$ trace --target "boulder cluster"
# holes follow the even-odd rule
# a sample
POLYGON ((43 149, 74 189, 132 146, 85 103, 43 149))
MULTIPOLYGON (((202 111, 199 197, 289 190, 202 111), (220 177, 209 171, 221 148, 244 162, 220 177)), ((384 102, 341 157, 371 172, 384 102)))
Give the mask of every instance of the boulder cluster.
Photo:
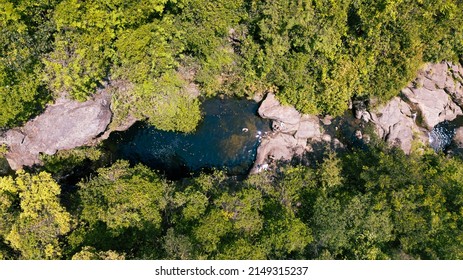
POLYGON ((301 114, 292 106, 283 105, 278 101, 273 93, 268 93, 258 109, 258 114, 263 118, 272 120, 272 133, 263 137, 259 147, 258 147, 256 159, 253 167, 250 172, 251 174, 259 172, 266 169, 273 160, 291 160, 294 155, 302 155, 305 151, 310 150, 310 146, 307 141, 320 141, 322 138, 322 131, 319 118, 317 116, 301 114))
MULTIPOLYGON (((463 66, 447 62, 443 62, 438 64, 429 64, 419 71, 417 78, 401 91, 400 95, 381 105, 372 104, 372 100, 357 100, 352 102, 353 115, 363 123, 372 123, 378 136, 390 144, 400 147, 407 154, 411 152, 413 141, 419 141, 428 144, 430 132, 438 124, 445 121, 451 121, 463 114, 463 66)), ((257 173, 268 167, 270 163, 276 160, 290 160, 295 156, 299 156, 307 151, 311 151, 311 143, 323 141, 340 146, 344 146, 335 136, 323 132, 324 126, 331 124, 331 119, 328 115, 321 119, 317 116, 301 114, 292 107, 280 104, 273 93, 268 93, 258 110, 259 116, 272 120, 272 133, 264 137, 258 149, 256 160, 250 174, 257 173)), ((456 129, 452 142, 451 148, 455 151, 463 151, 463 126, 456 129)), ((370 135, 363 135, 362 130, 355 130, 354 135, 357 139, 367 142, 370 135)))
MULTIPOLYGON (((418 73, 417 78, 401 91, 400 95, 381 105, 374 105, 372 100, 364 101, 357 100, 352 102, 353 115, 363 123, 373 122, 377 135, 392 145, 396 145, 407 153, 411 152, 413 140, 428 143, 431 130, 438 124, 445 121, 451 121, 463 114, 463 66, 447 62, 443 62, 438 64, 428 64, 418 73)), ((126 130, 135 122, 136 118, 130 118, 119 127, 108 129, 112 118, 110 94, 102 90, 91 99, 85 102, 79 102, 63 98, 58 99, 54 104, 48 106, 43 114, 28 122, 23 127, 7 130, 0 138, 0 143, 8 146, 6 157, 12 169, 16 170, 26 166, 40 165, 40 153, 52 155, 60 150, 65 150, 87 145, 93 145, 99 141, 108 137, 112 130, 126 130)), ((273 93, 268 93, 257 111, 261 117, 272 120, 272 132, 263 136, 251 173, 256 173, 268 168, 273 161, 280 160, 290 161, 294 156, 300 156, 311 150, 313 142, 327 142, 335 146, 344 146, 334 134, 324 133, 324 128, 331 124, 332 119, 329 115, 321 119, 317 116, 299 113, 294 107, 280 104, 273 93)), ((451 149, 457 152, 463 150, 463 126, 456 129, 452 140, 451 149)), ((367 136, 357 129, 354 134, 357 139, 367 141, 367 136)))
MULTIPOLYGON (((377 134, 389 143, 398 146, 403 149, 405 153, 410 153, 413 141, 418 140, 428 144, 429 132, 438 124, 445 121, 452 121, 458 116, 463 114, 462 110, 463 106, 463 67, 449 62, 443 62, 438 64, 428 64, 418 73, 417 78, 401 91, 401 95, 394 98, 384 105, 378 107, 367 112, 367 118, 375 124, 377 134)), ((454 138, 454 142, 462 141, 463 139, 458 139, 461 133, 457 133, 454 138)))

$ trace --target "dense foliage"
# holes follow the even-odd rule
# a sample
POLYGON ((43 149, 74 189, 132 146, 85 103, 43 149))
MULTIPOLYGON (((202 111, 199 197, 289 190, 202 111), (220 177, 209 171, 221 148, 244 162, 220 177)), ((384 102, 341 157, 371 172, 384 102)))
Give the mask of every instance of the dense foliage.
MULTIPOLYGON (((463 60, 463 0, 310 0, 214 0, 128 0, 0 0, 0 129, 17 126, 41 112, 47 103, 61 96, 84 101, 101 89, 112 92, 112 125, 116 126, 131 117, 145 119, 159 129, 192 132, 201 119, 200 98, 224 93, 249 97, 272 90, 283 103, 291 104, 304 113, 341 115, 347 108, 349 100, 358 97, 374 97, 383 101, 392 97, 415 76, 416 71, 426 62, 463 60)), ((406 156, 400 151, 379 146, 342 155, 329 154, 315 167, 288 165, 238 181, 220 171, 172 182, 145 166, 118 162, 111 166, 98 169, 97 174, 80 180, 76 191, 68 190, 63 195, 57 180, 77 165, 93 163, 103 157, 96 148, 61 152, 55 157, 44 156, 44 172, 18 171, 15 175, 0 177, 0 258, 7 259, 397 259, 411 258, 432 259, 463 259, 463 165, 461 159, 428 153, 406 156)))
POLYGON ((258 173, 241 182, 218 171, 174 182, 141 165, 131 166, 122 160, 107 168, 98 169, 98 175, 82 180, 78 185, 78 190, 67 195, 66 210, 59 202, 59 187, 47 173, 29 174, 22 171, 11 177, 2 177, 0 183, 0 198, 2 215, 0 236, 2 257, 32 259, 51 258, 96 259, 372 259, 463 259, 463 161, 458 158, 449 158, 432 152, 407 156, 402 151, 378 145, 343 155, 328 153, 316 167, 282 165, 279 169, 258 173))
POLYGON ((129 115, 147 119, 159 128, 169 130, 192 131, 200 119, 197 85, 202 94, 208 96, 220 93, 251 96, 270 90, 276 92, 281 101, 291 104, 302 112, 340 114, 347 108, 348 100, 354 97, 368 96, 386 100, 393 96, 412 79, 417 70, 424 62, 461 59, 463 51, 463 16, 461 12, 462 0, 393 0, 368 1, 358 0, 337 1, 239 0, 204 1, 200 0, 151 0, 147 1, 93 0, 88 1, 66 0, 14 1, 0 0, 0 108, 0 127, 16 125, 37 114, 48 100, 64 95, 80 100, 88 99, 98 88, 110 84, 116 88, 113 100, 116 119, 124 119, 129 115))

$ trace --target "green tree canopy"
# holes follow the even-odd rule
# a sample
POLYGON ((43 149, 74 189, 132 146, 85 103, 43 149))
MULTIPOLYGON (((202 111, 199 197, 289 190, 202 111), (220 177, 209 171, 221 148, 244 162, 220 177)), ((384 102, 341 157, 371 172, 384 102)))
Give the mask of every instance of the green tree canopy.
POLYGON ((50 174, 43 172, 36 175, 32 175, 18 170, 16 178, 10 176, 0 178, 0 196, 1 202, 0 207, 2 215, 1 221, 0 234, 11 247, 20 252, 21 259, 55 259, 61 257, 61 249, 60 238, 70 231, 71 223, 71 219, 70 215, 60 204, 59 198, 60 192, 60 186, 52 179, 50 174))

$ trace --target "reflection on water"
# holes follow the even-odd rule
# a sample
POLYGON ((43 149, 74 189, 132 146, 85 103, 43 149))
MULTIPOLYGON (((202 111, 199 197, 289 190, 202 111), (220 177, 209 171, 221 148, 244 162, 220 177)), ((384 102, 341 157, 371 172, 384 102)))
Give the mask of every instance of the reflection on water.
POLYGON ((112 152, 115 159, 126 159, 134 163, 140 162, 150 167, 165 172, 169 177, 176 178, 185 176, 192 172, 211 167, 224 168, 231 174, 246 174, 254 161, 258 144, 261 140, 259 135, 270 129, 269 122, 258 117, 256 113, 259 104, 251 101, 228 99, 217 99, 206 100, 202 105, 204 115, 203 120, 193 134, 186 134, 161 131, 143 123, 138 123, 127 131, 112 134, 105 144, 112 152))

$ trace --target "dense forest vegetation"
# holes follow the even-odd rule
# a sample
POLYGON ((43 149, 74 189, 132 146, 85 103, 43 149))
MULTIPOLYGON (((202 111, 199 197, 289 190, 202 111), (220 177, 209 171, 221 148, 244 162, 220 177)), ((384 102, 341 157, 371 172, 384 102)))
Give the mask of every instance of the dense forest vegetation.
POLYGON ((302 112, 307 113, 339 115, 347 109, 348 100, 353 97, 377 97, 384 101, 393 96, 413 78, 418 68, 425 62, 447 60, 458 61, 463 51, 463 21, 461 0, 391 0, 369 1, 356 0, 336 1, 321 0, 309 1, 274 0, 270 1, 237 0, 157 0, 135 1, 107 0, 58 0, 18 1, 0 0, 0 127, 10 127, 19 124, 40 112, 48 101, 63 95, 82 100, 89 98, 97 88, 109 83, 114 84, 113 109, 120 120, 129 114, 146 119, 154 125, 165 130, 192 131, 200 118, 199 102, 186 86, 190 81, 199 84, 202 95, 231 94, 242 96, 250 96, 270 90, 275 91, 280 100, 293 105, 302 112))
MULTIPOLYGON (((293 105, 302 113, 342 115, 352 98, 374 98, 385 101, 398 94, 424 63, 444 60, 463 61, 463 0, 312 0, 215 0, 156 0, 134 1, 112 0, 0 0, 0 128, 6 129, 20 125, 42 112, 46 105, 61 96, 84 101, 101 88, 111 88, 113 119, 120 122, 130 115, 164 130, 192 132, 201 119, 200 99, 218 94, 249 98, 272 90, 283 103, 293 105), (191 84, 198 85, 199 93, 191 89, 191 84)), ((239 180, 219 170, 172 182, 158 172, 141 165, 130 166, 125 160, 99 168, 96 173, 81 179, 76 187, 60 185, 60 177, 74 167, 82 165, 97 166, 103 155, 98 148, 79 149, 44 157, 44 167, 0 177, 0 259, 392 259, 463 259, 463 161, 457 157, 452 158, 421 149, 408 156, 401 151, 374 141, 367 147, 343 154, 327 153, 324 159, 309 166, 282 164, 278 168, 239 180)))
POLYGON ((7 259, 198 259, 454 259, 463 259, 463 164, 460 158, 448 158, 430 151, 413 153, 407 157, 401 150, 388 148, 379 142, 366 149, 356 149, 348 153, 337 155, 329 151, 323 159, 312 167, 300 165, 282 165, 277 169, 251 176, 245 180, 238 180, 218 170, 177 181, 168 181, 162 175, 142 165, 129 166, 128 162, 120 161, 109 167, 99 169, 96 175, 81 180, 76 189, 60 195, 60 187, 48 172, 29 174, 21 170, 14 176, 0 177, 0 204, 2 215, 0 221, 0 257, 7 259))

